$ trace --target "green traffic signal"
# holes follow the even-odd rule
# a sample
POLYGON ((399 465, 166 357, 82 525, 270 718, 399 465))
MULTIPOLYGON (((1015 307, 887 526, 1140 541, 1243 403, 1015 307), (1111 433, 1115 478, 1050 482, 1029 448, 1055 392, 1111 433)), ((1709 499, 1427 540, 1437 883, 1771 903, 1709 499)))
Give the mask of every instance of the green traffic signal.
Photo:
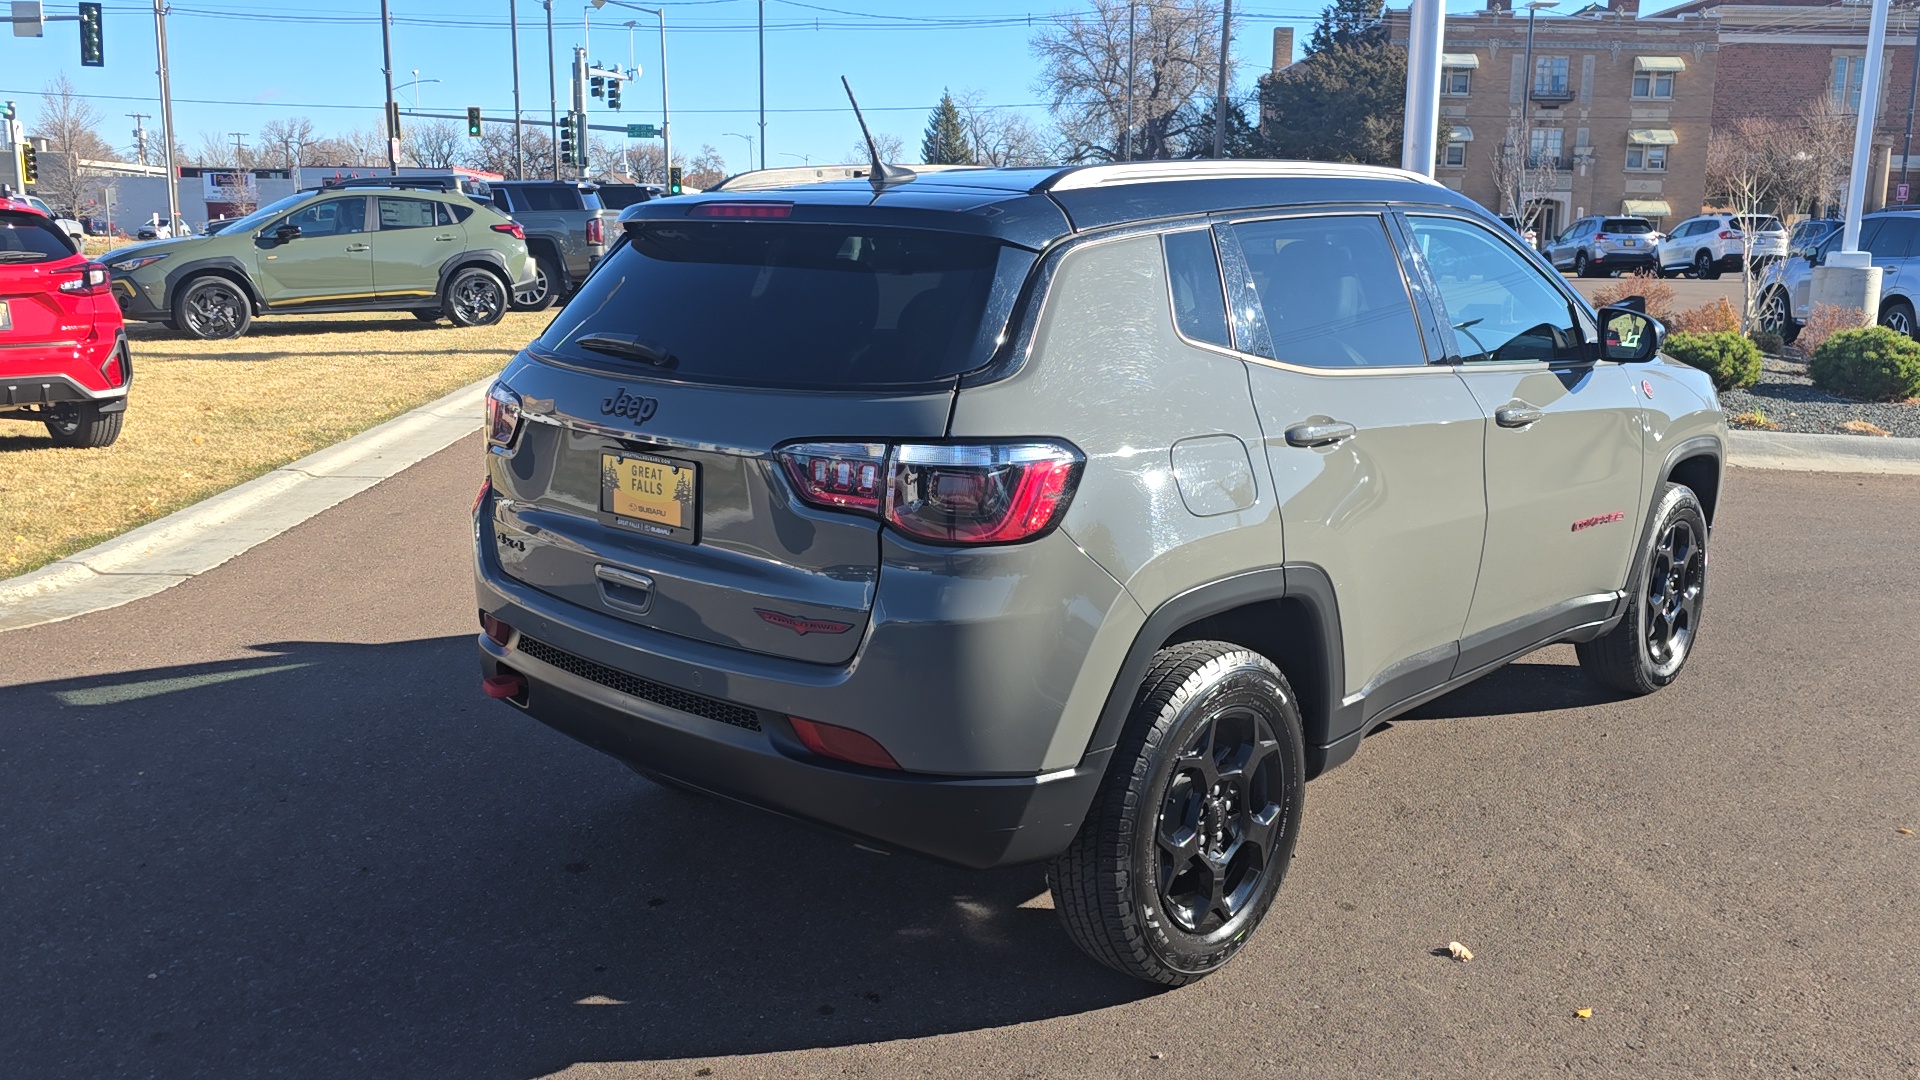
POLYGON ((481 107, 467 107, 467 135, 472 138, 480 138, 482 133, 481 107))
POLYGON ((682 167, 674 166, 669 168, 668 179, 668 194, 677 195, 683 193, 682 181, 683 175, 682 167))

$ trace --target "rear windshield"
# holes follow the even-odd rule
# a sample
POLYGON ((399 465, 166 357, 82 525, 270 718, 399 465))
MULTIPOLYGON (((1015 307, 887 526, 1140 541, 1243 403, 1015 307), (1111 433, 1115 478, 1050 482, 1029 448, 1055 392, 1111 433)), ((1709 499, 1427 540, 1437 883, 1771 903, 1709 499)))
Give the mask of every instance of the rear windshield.
POLYGON ((537 184, 512 189, 512 198, 516 209, 524 212, 594 210, 602 209, 597 193, 584 191, 562 184, 537 184))
POLYGON ((67 259, 76 253, 65 233, 50 220, 39 215, 12 211, 0 211, 0 264, 34 262, 67 259))
POLYGON ((1614 218, 1604 220, 1601 231, 1609 233, 1631 234, 1645 234, 1653 231, 1651 223, 1644 219, 1636 218, 1614 218))
POLYGON ((625 363, 672 378, 748 385, 819 389, 918 384, 943 380, 986 365, 1034 254, 985 237, 930 231, 848 225, 656 221, 629 223, 627 236, 532 347, 539 352, 601 365, 625 363), (658 365, 579 344, 600 334, 639 342, 666 360, 658 365))
POLYGON ((1783 230, 1783 226, 1777 217, 1769 216, 1762 217, 1752 216, 1742 216, 1734 219, 1737 226, 1744 231, 1773 232, 1783 230))

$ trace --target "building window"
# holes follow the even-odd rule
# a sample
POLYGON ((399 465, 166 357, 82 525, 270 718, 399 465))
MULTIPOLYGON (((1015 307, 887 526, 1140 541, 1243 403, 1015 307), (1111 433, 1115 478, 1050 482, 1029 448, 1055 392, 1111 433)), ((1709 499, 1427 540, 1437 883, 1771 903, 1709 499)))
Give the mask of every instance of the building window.
POLYGON ((1441 93, 1446 96, 1467 96, 1470 91, 1471 70, 1464 68, 1444 68, 1443 73, 1441 93))
POLYGON ((1649 98, 1666 99, 1673 97, 1673 77, 1672 73, 1650 72, 1639 72, 1634 77, 1632 94, 1633 98, 1649 98))
POLYGON ((1563 98, 1572 97, 1568 78, 1569 60, 1564 56, 1543 56, 1535 58, 1533 86, 1533 96, 1545 98, 1563 98))
POLYGON ((1654 145, 1635 145, 1627 147, 1626 168, 1630 170, 1664 171, 1667 147, 1654 145))
POLYGON ((1528 157, 1527 168, 1558 168, 1563 146, 1563 132, 1558 129, 1535 129, 1530 132, 1530 151, 1528 157))
POLYGON ((1834 56, 1830 93, 1833 104, 1849 113, 1859 113, 1865 56, 1834 56))
POLYGON ((1449 142, 1442 148, 1440 164, 1447 167, 1463 167, 1465 163, 1466 144, 1462 142, 1449 142))

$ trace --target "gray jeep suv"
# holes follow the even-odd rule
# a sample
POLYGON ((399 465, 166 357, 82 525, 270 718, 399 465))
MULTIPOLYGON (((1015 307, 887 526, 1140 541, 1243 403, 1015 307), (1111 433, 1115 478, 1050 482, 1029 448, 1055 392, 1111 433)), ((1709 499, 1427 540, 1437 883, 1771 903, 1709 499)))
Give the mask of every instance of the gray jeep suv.
POLYGON ((1044 859, 1064 928, 1090 955, 1131 976, 1177 985, 1219 968, 1247 940, 1279 888, 1300 831, 1305 780, 1347 759, 1372 728, 1544 644, 1573 641, 1588 673, 1623 694, 1649 693, 1677 677, 1699 632, 1726 427, 1706 375, 1659 359, 1660 326, 1629 307, 1594 312, 1507 229, 1466 198, 1416 175, 1367 167, 1283 162, 1160 162, 1075 168, 967 170, 650 201, 624 211, 619 245, 550 327, 506 368, 488 396, 487 475, 474 511, 485 691, 650 776, 814 822, 874 845, 979 868, 1044 859))

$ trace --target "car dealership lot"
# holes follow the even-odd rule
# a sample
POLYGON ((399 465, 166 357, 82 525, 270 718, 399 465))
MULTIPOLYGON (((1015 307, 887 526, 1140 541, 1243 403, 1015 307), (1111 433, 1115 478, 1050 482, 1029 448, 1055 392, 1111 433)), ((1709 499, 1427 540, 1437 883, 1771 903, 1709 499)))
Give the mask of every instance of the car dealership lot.
POLYGON ((466 515, 480 452, 472 439, 198 579, 123 608, 0 637, 0 940, 8 944, 0 1075, 620 1076, 1023 1075, 1758 1075, 1912 1076, 1920 1034, 1909 933, 1920 920, 1917 880, 1920 753, 1907 735, 1920 661, 1910 607, 1920 576, 1905 551, 1920 522, 1920 480, 1730 471, 1700 652, 1679 684, 1646 700, 1607 701, 1557 648, 1442 700, 1369 740, 1354 761, 1314 783, 1300 851, 1274 913, 1229 974, 1176 992, 1154 993, 1087 962, 1054 927, 1037 867, 977 875, 873 853, 755 812, 662 789, 477 693, 466 515), (1456 939, 1477 954, 1469 965, 1432 954, 1456 939))

